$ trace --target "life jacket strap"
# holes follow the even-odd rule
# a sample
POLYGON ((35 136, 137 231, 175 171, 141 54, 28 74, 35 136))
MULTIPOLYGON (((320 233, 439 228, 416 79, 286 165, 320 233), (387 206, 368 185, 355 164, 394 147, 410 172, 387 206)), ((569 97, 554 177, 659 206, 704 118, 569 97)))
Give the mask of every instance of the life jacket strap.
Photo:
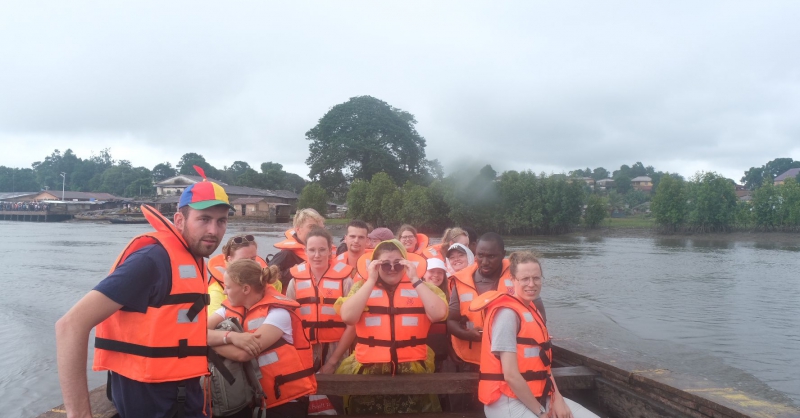
POLYGON ((183 418, 185 413, 185 409, 184 407, 186 399, 186 390, 185 383, 179 383, 177 390, 177 398, 176 402, 168 412, 165 416, 165 418, 183 418))
POLYGON ((391 315, 414 314, 426 314, 425 307, 396 307, 374 306, 367 306, 367 312, 371 314, 384 314, 391 315))
POLYGON ((209 348, 207 345, 199 346, 189 346, 187 339, 181 339, 178 346, 164 347, 151 347, 97 337, 95 339, 95 348, 100 349, 151 358, 166 358, 173 357, 177 358, 194 357, 208 357, 209 348))
MULTIPOLYGON (((547 371, 526 371, 520 373, 527 382, 541 380, 546 380, 550 381, 550 373, 547 371)), ((479 380, 492 381, 504 381, 505 379, 503 373, 479 373, 479 380)), ((545 385, 547 386, 547 382, 545 385)))
POLYGON ((344 328, 347 326, 343 322, 330 320, 326 321, 309 321, 303 320, 302 324, 304 328, 314 328, 318 329, 325 328, 344 328))
POLYGON ((305 369, 284 375, 275 376, 274 385, 274 390, 276 399, 280 399, 281 395, 280 388, 281 385, 303 378, 311 376, 315 374, 314 367, 305 369))
POLYGON ((333 305, 337 300, 337 298, 329 298, 309 297, 300 298, 296 299, 296 302, 301 305, 305 305, 316 304, 320 303, 320 301, 324 304, 329 305, 333 305))
POLYGON ((190 321, 193 322, 197 315, 208 305, 210 305, 210 295, 206 293, 182 293, 184 294, 169 295, 165 297, 162 303, 159 307, 166 305, 174 305, 192 303, 192 305, 187 312, 187 316, 190 321))
POLYGON ((531 338, 527 338, 517 337, 517 343, 523 345, 538 346, 540 347, 539 356, 544 366, 551 366, 551 360, 547 354, 551 348, 552 344, 550 340, 543 343, 538 343, 535 339, 531 338))
POLYGON ((357 337, 356 340, 357 343, 373 347, 388 347, 391 349, 395 349, 411 347, 421 345, 425 345, 427 342, 427 338, 417 338, 412 336, 410 340, 395 341, 385 340, 379 340, 373 337, 357 337))
POLYGON ((235 381, 235 378, 232 373, 225 365, 222 358, 213 350, 209 350, 208 356, 209 360, 220 373, 225 380, 230 384, 228 385, 233 385, 235 381))

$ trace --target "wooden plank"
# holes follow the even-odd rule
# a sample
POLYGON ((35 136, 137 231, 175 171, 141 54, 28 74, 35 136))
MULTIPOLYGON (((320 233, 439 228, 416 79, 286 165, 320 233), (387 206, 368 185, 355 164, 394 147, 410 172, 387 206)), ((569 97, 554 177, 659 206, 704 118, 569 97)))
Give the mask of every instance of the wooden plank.
MULTIPOLYGON (((318 393, 329 395, 355 395, 428 394, 443 394, 476 393, 478 385, 478 373, 435 373, 430 374, 396 375, 317 375, 318 393)), ((578 366, 551 369, 559 389, 570 390, 590 389, 594 388, 594 379, 597 374, 588 367, 578 366)))
MULTIPOLYGON (((411 413, 397 414, 403 418, 485 418, 484 410, 479 411, 457 412, 422 413, 411 413)), ((373 418, 377 415, 348 415, 349 418, 373 418)))

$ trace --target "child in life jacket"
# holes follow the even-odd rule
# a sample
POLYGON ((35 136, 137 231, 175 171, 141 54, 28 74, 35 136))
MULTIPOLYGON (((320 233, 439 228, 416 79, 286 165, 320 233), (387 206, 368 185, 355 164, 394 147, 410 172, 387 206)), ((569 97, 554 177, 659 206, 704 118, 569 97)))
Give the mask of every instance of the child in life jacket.
MULTIPOLYGON (((308 412, 308 395, 316 392, 311 346, 303 331, 301 320, 295 311, 300 305, 281 294, 269 284, 279 279, 281 270, 276 266, 262 268, 256 261, 245 259, 230 263, 224 275, 224 291, 228 298, 208 321, 208 328, 213 329, 225 318, 237 317, 245 332, 256 334, 260 352, 255 356, 228 343, 214 348, 219 355, 237 361, 248 361, 257 357, 262 377, 260 382, 265 394, 262 405, 256 407, 266 408, 268 416, 295 417, 306 417, 308 412)), ((251 410, 245 407, 245 412, 250 416, 251 410)))
MULTIPOLYGON (((451 349, 450 338, 447 331, 446 320, 432 323, 428 336, 428 344, 435 353, 435 363, 437 372, 442 372, 442 363, 447 357, 451 349)), ((423 278, 424 281, 435 286, 439 289, 449 298, 449 292, 445 263, 437 258, 431 258, 427 260, 427 270, 423 278)))

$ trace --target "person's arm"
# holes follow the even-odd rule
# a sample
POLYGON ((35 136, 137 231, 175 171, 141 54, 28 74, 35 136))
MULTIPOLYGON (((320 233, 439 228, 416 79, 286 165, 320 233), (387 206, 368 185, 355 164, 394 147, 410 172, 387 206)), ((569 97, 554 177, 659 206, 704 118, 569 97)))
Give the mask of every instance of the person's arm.
MULTIPOLYGON (((228 340, 231 344, 214 346, 213 348, 219 355, 232 360, 241 362, 248 361, 256 357, 267 348, 271 346, 283 336, 284 332, 280 327, 266 322, 274 319, 276 314, 281 315, 275 311, 283 309, 276 309, 270 311, 267 318, 264 323, 253 333, 243 332, 244 333, 232 332, 228 335, 228 340), (252 336, 252 341, 255 345, 254 349, 249 344, 247 349, 243 349, 238 346, 236 341, 240 338, 246 338, 252 336)), ((291 328, 291 320, 287 311, 283 310, 286 314, 285 318, 281 318, 282 323, 288 321, 288 327, 291 328)), ((226 331, 215 331, 224 335, 226 331)))
MULTIPOLYGON (((423 282, 422 284, 415 287, 418 296, 422 302, 426 314, 431 322, 436 322, 444 320, 447 316, 447 311, 448 307, 444 300, 423 282)), ((401 259, 400 264, 405 266, 406 274, 413 285, 421 280, 416 273, 416 265, 410 261, 401 259)))
POLYGON ((98 291, 92 290, 79 301, 62 317, 56 322, 55 329, 56 335, 58 375, 67 414, 67 418, 92 418, 90 405, 86 370, 88 351, 88 341, 91 329, 120 309, 122 306, 98 291))
POLYGON ((450 296, 449 313, 447 321, 447 328, 449 333, 459 339, 466 341, 480 342, 482 338, 481 332, 477 331, 481 328, 465 329, 461 324, 462 317, 460 313, 459 300, 459 296, 454 285, 450 296))
POLYGON ((517 353, 511 352, 499 352, 500 360, 504 378, 509 387, 517 398, 520 401, 531 411, 538 416, 545 416, 540 413, 542 406, 538 401, 531 391, 525 380, 520 373, 517 360, 517 353))
POLYGON ((342 335, 337 345, 336 349, 329 357, 327 361, 320 370, 320 374, 332 374, 335 372, 337 363, 341 360, 345 353, 348 351, 354 340, 356 335, 354 326, 348 325, 342 335))
POLYGON ((215 280, 212 280, 212 283, 208 287, 208 292, 210 296, 210 303, 207 308, 208 316, 210 320, 216 311, 220 308, 226 297, 224 293, 221 284, 215 280))
POLYGON ((296 300, 296 298, 295 279, 293 277, 289 282, 285 293, 287 298, 291 299, 292 300, 296 300))
POLYGON ((347 298, 341 305, 340 314, 344 323, 348 325, 354 325, 359 321, 370 296, 377 282, 378 276, 378 269, 381 265, 375 261, 368 266, 368 278, 358 290, 352 295, 347 298))
POLYGON ((554 390, 551 400, 550 417, 561 418, 573 418, 573 415, 569 407, 566 403, 557 386, 554 377, 551 376, 550 378, 553 384, 554 390))

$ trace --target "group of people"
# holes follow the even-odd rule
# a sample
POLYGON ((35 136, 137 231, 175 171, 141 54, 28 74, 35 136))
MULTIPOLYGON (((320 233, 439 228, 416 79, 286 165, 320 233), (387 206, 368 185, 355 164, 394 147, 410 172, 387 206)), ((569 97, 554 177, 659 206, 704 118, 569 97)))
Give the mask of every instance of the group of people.
MULTIPOLYGON (((89 333, 96 328, 94 370, 108 371, 108 394, 122 417, 200 417, 212 415, 199 377, 208 375, 208 359, 219 356, 236 362, 257 362, 262 399, 233 416, 251 417, 253 407, 263 408, 270 417, 306 417, 309 412, 309 396, 316 394, 316 374, 409 374, 469 371, 480 372, 478 399, 488 417, 553 417, 594 416, 561 395, 550 372, 553 357, 540 294, 543 276, 541 262, 530 252, 515 252, 507 259, 502 237, 492 232, 479 236, 470 228, 448 228, 439 244, 430 245, 428 237, 405 224, 394 233, 386 228, 375 228, 355 219, 347 225, 343 242, 338 245, 324 226, 324 218, 311 208, 298 211, 284 240, 275 245, 280 251, 268 262, 260 257, 253 234, 234 235, 223 245, 221 253, 204 261, 216 251, 226 231, 229 201, 222 187, 206 180, 184 189, 172 223, 147 205, 142 211, 156 231, 135 237, 118 258, 109 275, 65 314, 56 325, 59 376, 68 417, 91 417, 85 368, 89 333), (244 333, 216 329, 227 319, 240 323, 244 333)), ((331 397, 330 406, 349 414, 377 414, 393 412, 432 412, 470 408, 471 396, 388 395, 331 397)))
POLYGON ((0 202, 0 210, 5 211, 48 211, 49 205, 45 203, 37 202, 0 202))

